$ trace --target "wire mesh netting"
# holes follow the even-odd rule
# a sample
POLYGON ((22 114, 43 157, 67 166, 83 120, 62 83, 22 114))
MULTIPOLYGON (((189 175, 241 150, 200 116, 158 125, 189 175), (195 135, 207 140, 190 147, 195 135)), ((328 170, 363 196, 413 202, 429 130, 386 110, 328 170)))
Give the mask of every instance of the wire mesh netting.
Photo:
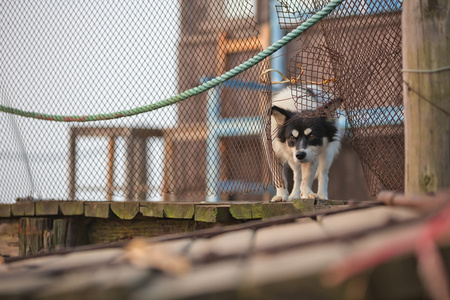
MULTIPOLYGON (((65 115, 83 115, 115 112, 158 102, 192 88, 246 61, 262 50, 252 5, 246 1, 232 0, 108 1, 96 0, 87 2, 44 1, 32 2, 3 1, 0 8, 0 98, 3 105, 23 110, 65 115)), ((139 115, 106 121, 76 123, 60 123, 38 120, 0 113, 0 202, 10 202, 19 197, 46 199, 105 200, 132 200, 187 199, 207 194, 207 200, 218 200, 224 195, 236 193, 259 193, 271 183, 271 169, 275 178, 282 174, 272 155, 266 155, 263 149, 270 139, 270 84, 258 82, 259 74, 268 68, 269 61, 264 61, 226 82, 177 104, 139 115)), ((304 88, 320 87, 313 91, 323 99, 344 98, 344 111, 349 124, 348 136, 360 157, 370 192, 374 195, 381 189, 403 190, 403 111, 401 93, 401 0, 350 0, 344 2, 337 10, 304 33, 294 44, 295 52, 289 61, 292 95, 297 100, 304 88)), ((277 11, 281 29, 292 30, 328 3, 324 0, 280 1, 277 11)), ((264 82, 269 82, 267 73, 264 82)))
MULTIPOLYGON (((162 100, 189 89, 238 65, 262 50, 259 39, 252 5, 246 1, 139 1, 108 1, 97 0, 88 2, 72 1, 2 1, 0 15, 0 78, 1 104, 15 108, 52 114, 75 115, 107 113, 137 107, 162 100)), ((263 111, 267 109, 271 86, 255 82, 267 62, 263 62, 222 85, 177 104, 137 116, 107 121, 76 123, 58 123, 31 119, 0 113, 0 202, 10 202, 19 197, 50 199, 109 200, 153 200, 169 194, 184 196, 203 195, 216 199, 223 193, 258 192, 270 183, 270 175, 261 150, 261 136, 264 129, 263 111)))
MULTIPOLYGON (((360 157, 369 191, 374 197, 381 189, 403 191, 404 183, 404 136, 401 61, 401 12, 402 0, 349 0, 343 2, 338 8, 308 31, 299 37, 289 64, 290 78, 293 78, 292 97, 302 103, 301 109, 313 108, 315 103, 309 103, 302 97, 304 89, 309 89, 321 99, 330 99, 330 97, 340 97, 344 99, 343 105, 349 128, 346 134, 360 157)), ((315 12, 326 5, 327 1, 318 0, 312 1, 281 1, 277 8, 280 27, 284 29, 291 29, 297 27, 315 12)))

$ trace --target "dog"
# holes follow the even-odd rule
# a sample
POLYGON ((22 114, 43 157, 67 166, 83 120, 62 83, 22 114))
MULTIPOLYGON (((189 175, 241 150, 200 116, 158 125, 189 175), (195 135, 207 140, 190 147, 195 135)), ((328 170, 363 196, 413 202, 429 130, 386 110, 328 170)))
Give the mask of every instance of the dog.
POLYGON ((312 109, 298 111, 292 97, 290 88, 286 88, 273 96, 271 113, 272 148, 278 161, 283 167, 283 182, 276 182, 276 195, 272 198, 271 202, 291 201, 299 198, 328 200, 328 175, 330 167, 340 148, 345 129, 341 122, 335 116, 338 109, 343 102, 343 98, 335 98, 329 97, 325 99, 313 91, 322 91, 317 85, 298 89, 301 94, 298 100, 298 106, 301 110, 307 102, 312 109), (286 176, 289 166, 292 170, 294 182, 292 192, 288 194, 286 176), (314 178, 318 178, 318 192, 313 194, 312 187, 314 178))

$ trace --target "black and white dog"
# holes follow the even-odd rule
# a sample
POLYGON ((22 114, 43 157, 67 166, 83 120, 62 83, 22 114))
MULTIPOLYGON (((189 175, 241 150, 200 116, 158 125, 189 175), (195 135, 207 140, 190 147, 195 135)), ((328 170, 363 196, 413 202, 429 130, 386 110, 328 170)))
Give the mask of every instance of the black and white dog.
POLYGON ((272 100, 271 123, 273 149, 278 160, 283 166, 283 188, 280 181, 277 185, 276 195, 272 198, 271 202, 288 201, 299 198, 308 199, 328 199, 328 173, 332 162, 340 150, 341 139, 344 133, 345 128, 335 116, 336 111, 344 100, 340 98, 323 100, 320 105, 319 96, 312 91, 320 88, 314 85, 314 88, 303 88, 299 91, 303 93, 299 99, 299 109, 306 100, 309 106, 314 105, 311 110, 298 111, 292 98, 290 89, 286 88, 274 96, 272 100), (289 166, 293 171, 294 183, 292 191, 288 194, 286 175, 289 166), (318 194, 312 192, 312 186, 314 178, 318 178, 318 194))

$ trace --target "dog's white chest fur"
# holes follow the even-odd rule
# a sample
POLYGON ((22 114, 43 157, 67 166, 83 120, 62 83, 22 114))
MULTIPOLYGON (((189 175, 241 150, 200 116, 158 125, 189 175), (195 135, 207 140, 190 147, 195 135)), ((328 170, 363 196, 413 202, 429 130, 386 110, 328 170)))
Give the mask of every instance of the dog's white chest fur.
MULTIPOLYGON (((307 101, 310 110, 315 110, 320 117, 305 119, 302 114, 298 112, 289 87, 273 96, 272 105, 271 129, 272 135, 272 146, 279 163, 283 165, 283 182, 275 182, 278 192, 271 202, 292 200, 299 198, 313 198, 328 199, 328 173, 332 162, 340 150, 340 141, 344 133, 344 128, 339 120, 333 118, 336 110, 343 101, 332 99, 324 103, 318 104, 318 97, 310 90, 304 90, 304 94, 298 101, 307 101), (290 195, 287 190, 286 170, 289 166, 293 170, 294 178, 294 185, 290 195), (318 191, 314 194, 311 188, 314 178, 318 178, 318 191)), ((313 89, 319 89, 315 85, 313 89)), ((299 103, 299 109, 303 104, 299 103)))

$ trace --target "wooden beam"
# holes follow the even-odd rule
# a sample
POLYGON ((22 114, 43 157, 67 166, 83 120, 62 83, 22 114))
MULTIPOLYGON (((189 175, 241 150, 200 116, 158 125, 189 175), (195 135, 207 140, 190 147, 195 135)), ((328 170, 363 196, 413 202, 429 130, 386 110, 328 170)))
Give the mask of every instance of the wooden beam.
POLYGON ((41 253, 43 252, 46 253, 53 249, 53 243, 51 240, 50 232, 52 228, 52 223, 50 218, 31 218, 25 217, 20 219, 19 224, 19 255, 23 256, 26 255, 41 253))
POLYGON ((135 137, 134 150, 134 178, 133 183, 134 181, 133 193, 136 200, 145 200, 147 196, 148 187, 146 183, 147 183, 147 146, 145 138, 141 138, 137 136, 135 131, 133 129, 133 136, 135 137))
POLYGON ((410 0, 403 3, 402 29, 403 69, 403 87, 405 118, 405 191, 406 195, 431 193, 450 187, 450 181, 450 75, 450 16, 448 12, 450 8, 449 0, 410 0))
POLYGON ((278 216, 283 216, 293 214, 298 214, 301 212, 297 209, 296 209, 292 202, 279 202, 277 203, 263 203, 262 206, 262 219, 265 219, 278 216))
POLYGON ((224 73, 226 68, 227 44, 227 36, 226 32, 223 31, 218 34, 217 40, 216 57, 216 75, 220 75, 224 73))
POLYGON ((229 211, 229 205, 196 205, 195 208, 195 218, 194 216, 195 221, 208 222, 212 223, 219 222, 228 222, 236 220, 232 216, 229 211))
POLYGON ((164 206, 164 214, 167 218, 186 219, 193 219, 195 211, 195 205, 191 203, 170 203, 166 202, 164 206))
POLYGON ((262 203, 236 203, 230 205, 230 212, 232 216, 236 219, 241 220, 247 220, 258 219, 262 218, 262 203))
POLYGON ((123 202, 112 202, 110 203, 110 207, 114 214, 121 219, 127 220, 131 220, 132 219, 136 216, 139 211, 140 206, 139 202, 134 202, 127 201, 123 202))
POLYGON ((344 206, 346 204, 345 201, 339 200, 326 200, 304 199, 294 199, 293 202, 292 202, 295 208, 302 212, 311 212, 319 210, 335 208, 344 206))
POLYGON ((158 202, 141 202, 140 205, 140 211, 143 216, 150 217, 164 218, 164 203, 158 202))
POLYGON ((135 180, 135 167, 134 169, 135 163, 135 149, 134 145, 135 143, 135 139, 132 133, 131 128, 126 135, 125 139, 126 141, 126 163, 125 192, 127 201, 131 201, 135 200, 134 190, 135 180))
POLYGON ((58 215, 59 211, 59 202, 57 201, 37 201, 35 204, 35 215, 37 216, 54 215, 58 215))
POLYGON ((85 215, 86 217, 105 218, 109 218, 110 214, 110 202, 85 202, 84 205, 85 215))
POLYGON ((88 244, 88 230, 86 227, 86 222, 80 217, 68 217, 70 218, 57 219, 53 220, 53 245, 56 250, 78 246, 88 244))
POLYGON ((62 214, 66 216, 83 215, 84 213, 84 203, 81 201, 61 201, 59 204, 59 208, 62 214))
POLYGON ((75 128, 71 128, 70 130, 69 145, 69 178, 69 200, 74 200, 76 195, 76 143, 77 129, 75 128))
POLYGON ((11 216, 11 208, 12 204, 0 204, 0 217, 2 217, 6 218, 11 216))
POLYGON ((255 36, 253 37, 241 39, 228 39, 225 44, 226 46, 225 50, 227 54, 250 51, 261 51, 261 46, 260 42, 259 37, 255 36))
POLYGON ((112 197, 114 193, 114 164, 115 144, 115 139, 114 137, 110 137, 108 147, 108 152, 107 173, 107 201, 112 201, 112 197))
POLYGON ((13 205, 12 204, 11 211, 13 216, 34 216, 35 212, 35 204, 33 201, 30 201, 26 202, 20 202, 13 205))

